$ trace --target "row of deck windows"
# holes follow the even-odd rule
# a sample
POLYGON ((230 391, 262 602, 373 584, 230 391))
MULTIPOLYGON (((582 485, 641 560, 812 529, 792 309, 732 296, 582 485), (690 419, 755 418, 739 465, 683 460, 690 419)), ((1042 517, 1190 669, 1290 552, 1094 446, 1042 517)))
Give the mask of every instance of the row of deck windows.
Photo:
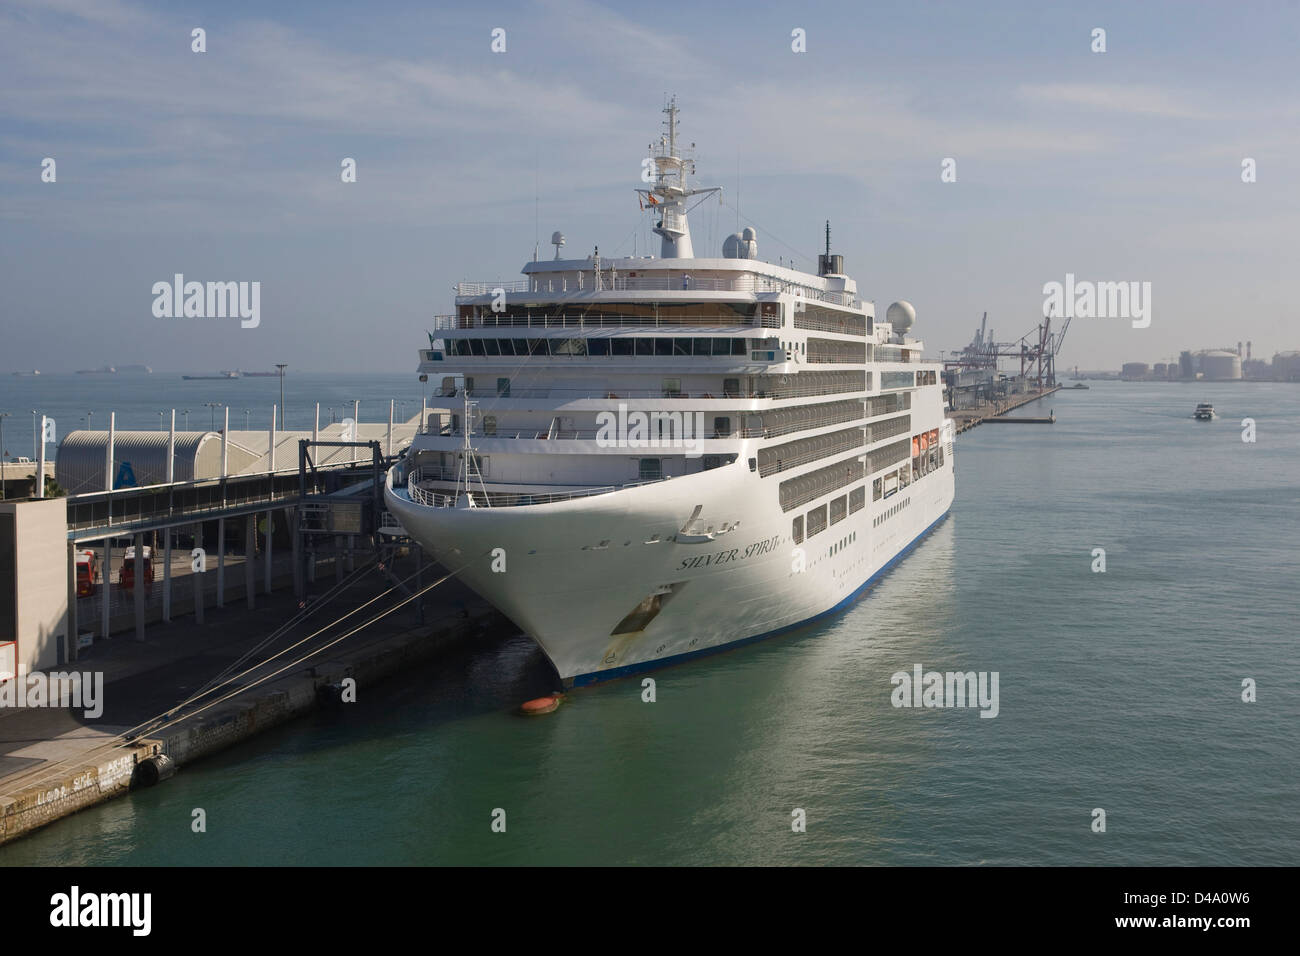
POLYGON ((639 356, 676 357, 705 356, 746 356, 751 348, 763 348, 766 340, 734 337, 718 338, 620 337, 611 338, 585 337, 581 338, 529 338, 507 339, 475 338, 447 338, 446 354, 461 357, 485 356, 639 356))
MULTIPOLYGON (((795 516, 792 520, 792 539, 795 544, 800 544, 804 540, 806 527, 807 537, 811 538, 827 527, 835 524, 844 519, 847 514, 855 513, 865 507, 865 486, 859 486, 848 493, 809 511, 806 515, 795 516)), ((855 538, 856 532, 849 537, 855 538)))

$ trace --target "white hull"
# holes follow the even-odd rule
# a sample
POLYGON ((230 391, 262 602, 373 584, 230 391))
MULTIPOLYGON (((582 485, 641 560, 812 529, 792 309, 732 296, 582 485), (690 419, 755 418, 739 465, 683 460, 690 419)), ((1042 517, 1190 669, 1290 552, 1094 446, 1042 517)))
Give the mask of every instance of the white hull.
POLYGON ((950 510, 955 488, 951 464, 851 514, 796 547, 791 538, 790 516, 777 506, 775 485, 738 465, 593 497, 535 506, 499 508, 432 508, 413 502, 403 488, 386 487, 387 506, 417 542, 537 641, 567 685, 579 685, 639 671, 794 627, 846 604, 950 510), (741 525, 712 541, 684 544, 672 539, 695 504, 704 504, 703 515, 741 525), (659 612, 643 629, 611 636, 611 632, 647 595, 671 585, 659 612))

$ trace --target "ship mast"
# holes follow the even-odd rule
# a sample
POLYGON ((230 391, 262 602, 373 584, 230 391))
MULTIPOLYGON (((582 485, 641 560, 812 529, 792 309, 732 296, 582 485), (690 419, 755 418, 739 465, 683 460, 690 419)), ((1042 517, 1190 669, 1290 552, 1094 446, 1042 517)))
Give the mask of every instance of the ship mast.
POLYGON ((456 507, 465 508, 479 507, 473 498, 471 491, 475 478, 483 494, 484 503, 490 507, 490 502, 478 463, 476 451, 471 442, 473 413, 478 404, 470 401, 470 389, 464 388, 463 393, 464 408, 463 441, 461 456, 461 466, 458 470, 457 485, 456 507))
POLYGON ((720 192, 720 187, 694 189, 689 187, 687 176, 695 172, 694 157, 681 155, 677 143, 678 108, 674 96, 664 109, 666 134, 661 136, 659 144, 650 146, 654 169, 654 185, 646 189, 636 189, 657 217, 653 231, 661 237, 661 258, 694 258, 687 216, 686 202, 692 196, 720 192))

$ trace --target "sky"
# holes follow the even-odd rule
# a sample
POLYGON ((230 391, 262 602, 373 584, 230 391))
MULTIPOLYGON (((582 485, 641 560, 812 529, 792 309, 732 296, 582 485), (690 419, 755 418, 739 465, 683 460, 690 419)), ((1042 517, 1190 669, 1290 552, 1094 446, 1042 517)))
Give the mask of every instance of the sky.
POLYGON ((570 257, 658 252, 634 192, 667 95, 678 97, 682 139, 696 144, 697 184, 723 188, 691 215, 697 255, 718 255, 724 236, 747 225, 757 229, 759 257, 813 270, 829 218, 834 250, 881 315, 893 299, 912 301, 928 358, 967 344, 985 311, 999 340, 1016 340, 1042 320, 1045 284, 1066 280, 1151 282, 1150 325, 1137 329, 1126 318, 1074 318, 1059 359, 1061 367, 1108 368, 1251 340, 1256 358, 1300 347, 1294 279, 1300 220, 1300 7, 1295 3, 697 3, 607 4, 576 0, 523 3, 139 3, 126 0, 0 0, 0 372, 36 368, 49 372, 144 362, 159 370, 265 369, 280 361, 302 371, 413 371, 432 316, 452 312, 455 282, 509 280, 560 229, 570 257), (260 281, 260 320, 156 318, 153 287, 179 273, 194 281, 260 281), (356 160, 356 182, 342 182, 343 158, 356 160), (206 52, 192 51, 194 28, 204 29, 206 52), (1243 182, 1243 160, 1254 160, 1255 182, 1243 182), (942 181, 944 159, 954 160, 955 181, 942 181), (42 181, 45 159, 54 159, 54 182, 42 181), (492 49, 496 29, 504 30, 504 53, 492 49))

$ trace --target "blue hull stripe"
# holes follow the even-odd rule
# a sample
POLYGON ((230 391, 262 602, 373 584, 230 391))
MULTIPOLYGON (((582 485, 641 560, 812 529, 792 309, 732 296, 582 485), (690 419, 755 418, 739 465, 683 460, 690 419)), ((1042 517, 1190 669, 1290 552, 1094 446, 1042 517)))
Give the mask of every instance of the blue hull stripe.
POLYGON ((564 682, 567 687, 578 687, 623 677, 710 655, 811 625, 815 622, 839 612, 855 601, 860 595, 904 557, 941 522, 947 517, 950 511, 946 511, 883 566, 852 593, 831 608, 799 622, 757 635, 695 651, 577 676, 564 682))

